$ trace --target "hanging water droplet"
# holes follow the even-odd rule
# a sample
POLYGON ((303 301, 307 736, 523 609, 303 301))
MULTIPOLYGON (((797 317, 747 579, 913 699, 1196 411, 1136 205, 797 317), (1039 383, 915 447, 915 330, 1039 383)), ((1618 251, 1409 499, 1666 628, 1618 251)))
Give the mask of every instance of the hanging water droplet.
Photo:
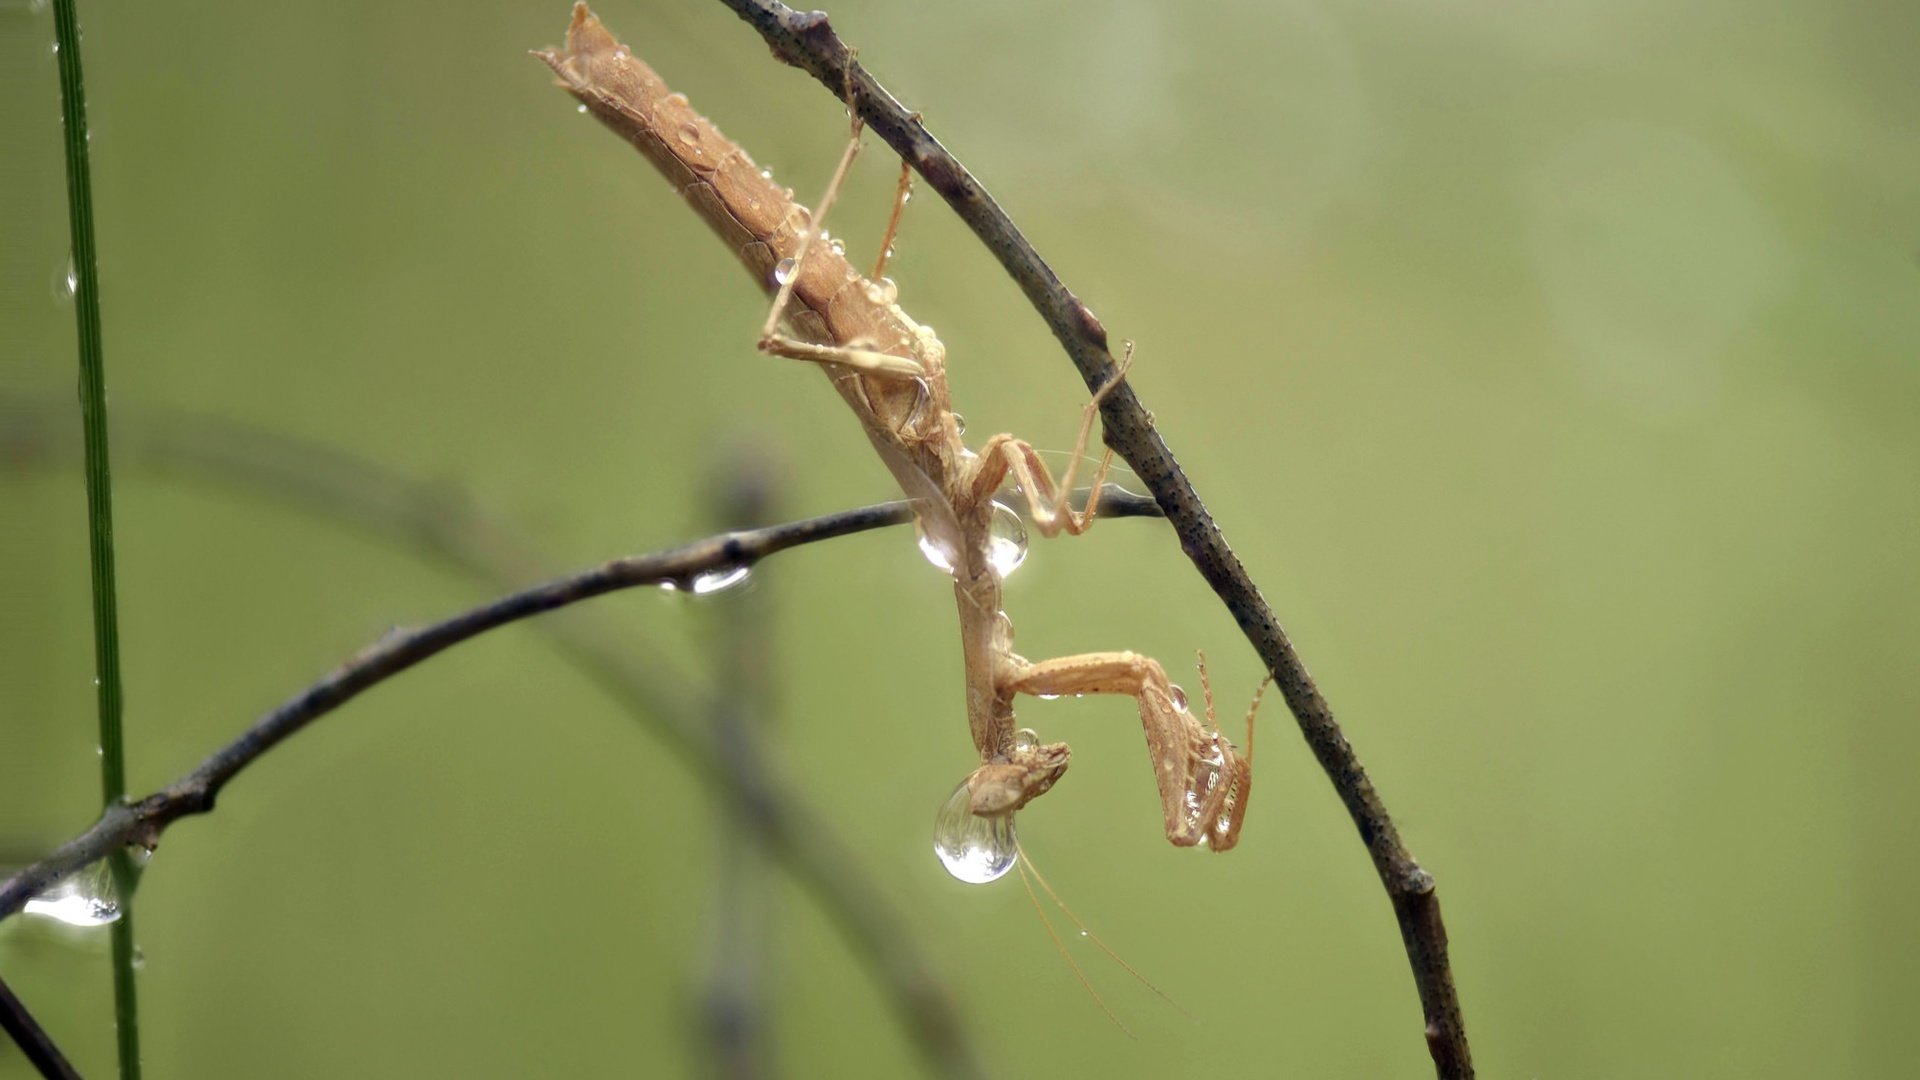
POLYGON ((1018 858, 1012 814, 983 818, 970 811, 970 790, 964 779, 943 804, 935 818, 934 847, 936 854, 950 874, 961 881, 973 884, 984 884, 1000 878, 1012 868, 1018 858))
POLYGON ((96 927, 119 919, 120 911, 110 865, 104 858, 76 871, 27 901, 22 910, 28 914, 43 916, 74 927, 96 927))
POLYGON ((576 111, 580 114, 584 115, 589 112, 589 108, 584 102, 578 106, 576 111))
POLYGON ((1188 700, 1182 687, 1176 684, 1169 686, 1169 695, 1173 704, 1178 712, 1188 712, 1188 700))
POLYGON ((77 271, 70 256, 63 270, 56 272, 53 284, 53 295, 57 301, 64 304, 72 301, 77 292, 78 282, 77 271))
POLYGON ((796 264, 794 258, 788 257, 780 260, 774 268, 773 277, 776 285, 783 286, 789 282, 794 275, 796 264))
POLYGON ((1019 750, 1031 750, 1040 744, 1037 732, 1030 728, 1021 728, 1016 731, 1014 737, 1014 749, 1019 750))
POLYGON ((1042 700, 1046 700, 1050 701, 1059 699, 1062 695, 1055 693, 1042 693, 1035 696, 1042 700))
POLYGON ((964 416, 957 412, 951 414, 955 428, 958 434, 964 435, 967 429, 967 424, 964 416))
POLYGON ((146 955, 143 948, 136 944, 133 951, 131 964, 134 970, 139 971, 144 971, 146 967, 146 955))
POLYGON ((762 168, 760 172, 762 179, 771 180, 773 176, 773 171, 769 168, 762 168))
POLYGON ((751 569, 746 565, 734 565, 701 573, 691 579, 689 591, 696 595, 713 595, 739 586, 749 580, 751 569))
POLYGON ((1028 539, 1024 523, 1012 509, 996 501, 993 505, 993 517, 990 529, 988 561, 997 576, 1004 580, 1022 564, 1027 553, 1028 539))

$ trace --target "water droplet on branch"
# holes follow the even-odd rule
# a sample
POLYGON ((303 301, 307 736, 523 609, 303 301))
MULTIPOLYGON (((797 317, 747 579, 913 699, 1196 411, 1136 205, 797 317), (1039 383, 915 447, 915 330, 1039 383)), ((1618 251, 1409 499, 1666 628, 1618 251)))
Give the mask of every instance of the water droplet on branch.
POLYGON ((111 923, 121 916, 110 864, 102 859, 79 869, 27 901, 22 910, 28 914, 46 917, 73 927, 94 927, 111 923))

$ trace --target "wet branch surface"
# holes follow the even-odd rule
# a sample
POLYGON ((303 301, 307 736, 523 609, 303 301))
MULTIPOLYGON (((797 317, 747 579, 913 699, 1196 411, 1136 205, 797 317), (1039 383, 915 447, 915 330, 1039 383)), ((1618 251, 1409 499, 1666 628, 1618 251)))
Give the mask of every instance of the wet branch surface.
MULTIPOLYGON (((1424 1013, 1424 1037, 1440 1078, 1471 1078, 1474 1070, 1447 952, 1447 938, 1433 877, 1414 860, 1343 731, 1274 614, 1223 537, 1128 381, 1101 404, 1105 440, 1147 485, 1179 536, 1183 550, 1226 606, 1275 679, 1308 744, 1353 819, 1395 912, 1424 1013)), ((1117 371, 1104 328, 1087 306, 1066 287, 977 180, 855 58, 821 11, 798 12, 774 0, 721 0, 764 37, 776 57, 809 73, 839 101, 853 100, 862 119, 939 194, 997 258, 1059 340, 1092 392, 1105 385, 1117 371)))

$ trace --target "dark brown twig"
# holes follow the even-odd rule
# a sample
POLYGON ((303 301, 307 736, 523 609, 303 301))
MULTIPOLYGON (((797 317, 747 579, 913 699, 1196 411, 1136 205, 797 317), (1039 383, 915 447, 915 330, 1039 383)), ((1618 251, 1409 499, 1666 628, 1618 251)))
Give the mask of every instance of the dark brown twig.
POLYGON ((366 690, 463 641, 500 626, 618 590, 647 585, 672 584, 689 588, 699 575, 752 564, 788 548, 895 524, 898 510, 883 504, 767 528, 722 534, 663 552, 615 559, 585 571, 521 591, 424 627, 389 633, 262 718, 188 774, 153 795, 109 808, 91 829, 0 884, 0 919, 16 913, 27 900, 72 872, 128 844, 154 848, 163 830, 180 818, 210 811, 224 785, 273 747, 366 690))
POLYGON ((52 1040, 6 983, 0 979, 0 1028, 13 1038, 27 1059, 46 1080, 79 1080, 80 1076, 52 1040))
MULTIPOLYGON (((1101 404, 1106 443, 1128 462, 1157 499, 1191 561, 1216 592, 1273 675, 1306 740, 1354 821, 1395 911, 1423 1009, 1426 1042, 1440 1078, 1472 1077, 1471 1054, 1447 954, 1447 939, 1432 875, 1420 867, 1405 845, 1358 758, 1277 619, 1216 526, 1127 381, 1101 404)), ((774 0, 722 0, 762 35, 776 56, 814 76, 838 102, 854 101, 864 122, 927 181, 992 252, 1058 338, 1092 392, 1109 383, 1116 370, 1103 325, 1062 283, 981 185, 857 60, 820 11, 797 12, 774 0)))

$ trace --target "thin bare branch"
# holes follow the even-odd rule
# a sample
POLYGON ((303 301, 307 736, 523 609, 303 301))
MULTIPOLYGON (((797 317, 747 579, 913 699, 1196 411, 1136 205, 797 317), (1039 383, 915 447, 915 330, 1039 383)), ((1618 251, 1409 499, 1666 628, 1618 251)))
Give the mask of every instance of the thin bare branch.
POLYGON ((0 980, 0 1028, 13 1038, 31 1065, 47 1080, 80 1080, 78 1073, 4 980, 0 980))
POLYGON ((90 830, 0 884, 0 919, 14 914, 30 898, 70 873, 128 844, 154 848, 163 830, 179 818, 211 810, 221 789, 244 769, 281 742, 368 689, 457 644, 491 629, 614 591, 645 585, 671 584, 691 589, 698 576, 749 565, 785 549, 897 523, 899 508, 881 504, 762 529, 726 533, 663 552, 615 559, 590 569, 530 588, 424 627, 392 631, 266 715, 184 777, 147 797, 110 808, 90 830))
MULTIPOLYGON (((1190 560, 1226 606, 1275 679, 1308 744, 1354 821, 1395 911, 1423 1009, 1425 1039, 1440 1078, 1472 1077, 1471 1056, 1447 952, 1447 938, 1432 875, 1421 867, 1402 842, 1393 821, 1328 705, 1268 604, 1233 553, 1129 383, 1122 383, 1101 405, 1106 442, 1138 473, 1171 521, 1190 560)), ((1101 322, 1060 280, 971 173, 857 61, 821 11, 798 12, 774 0, 722 0, 765 39, 776 56, 814 76, 837 101, 854 101, 860 117, 939 193, 1001 263, 1057 337, 1092 392, 1108 384, 1117 369, 1101 322)))

